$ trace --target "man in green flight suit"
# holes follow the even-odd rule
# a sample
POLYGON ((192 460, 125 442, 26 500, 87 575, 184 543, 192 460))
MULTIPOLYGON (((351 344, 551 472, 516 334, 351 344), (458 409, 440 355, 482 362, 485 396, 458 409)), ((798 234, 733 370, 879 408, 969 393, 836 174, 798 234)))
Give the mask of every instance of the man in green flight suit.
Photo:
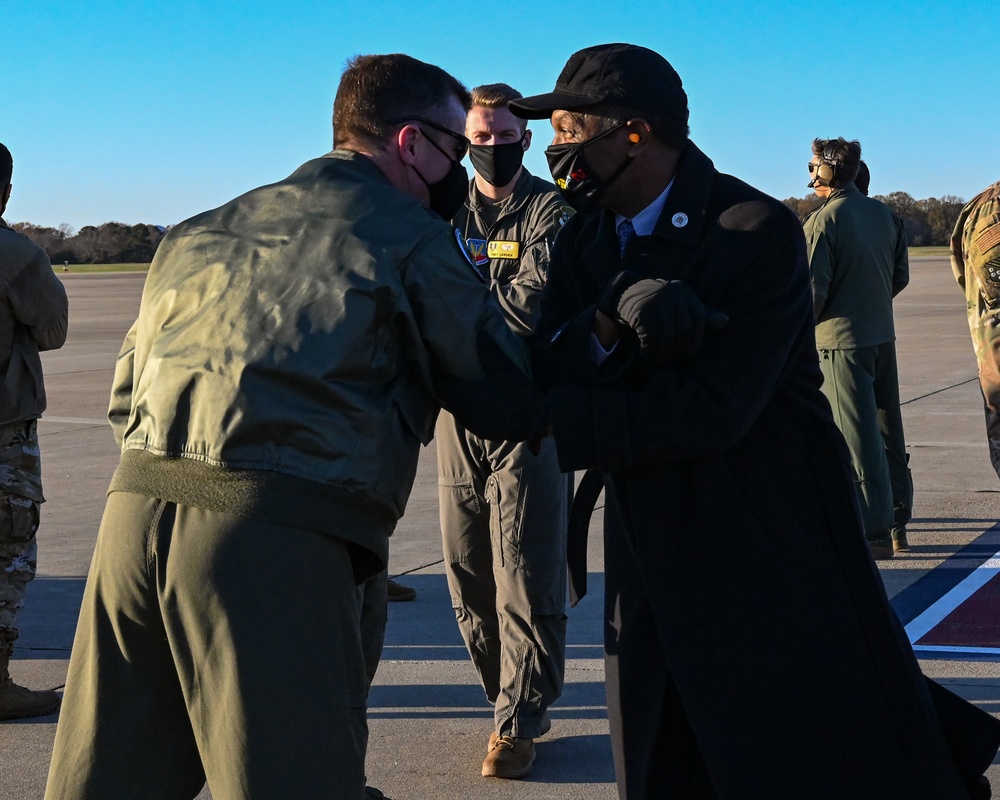
POLYGON ((809 185, 826 202, 804 220, 816 318, 816 344, 824 377, 823 389, 850 450, 865 531, 873 557, 886 560, 908 545, 904 534, 911 504, 902 499, 896 509, 888 457, 890 453, 903 453, 901 474, 907 477, 898 389, 892 300, 909 282, 907 246, 901 221, 883 204, 860 193, 854 183, 860 167, 861 145, 842 138, 813 140, 809 185))
MULTIPOLYGON (((547 707, 561 695, 565 664, 566 620, 566 534, 570 487, 569 476, 560 471, 552 438, 543 439, 535 452, 529 443, 485 439, 470 431, 446 411, 437 422, 440 515, 446 572, 458 624, 494 712, 494 726, 481 772, 485 777, 522 778, 530 772, 535 756, 534 739, 549 730, 547 707)), ((535 330, 554 237, 571 212, 553 184, 531 175, 521 164, 532 137, 525 121, 512 115, 506 104, 523 96, 505 83, 474 87, 466 128, 475 175, 469 186, 467 200, 453 220, 514 332, 525 337, 535 330)))
POLYGON ((1000 337, 998 325, 1000 321, 1000 180, 985 189, 964 207, 956 223, 951 239, 951 263, 956 279, 966 294, 969 324, 978 363, 980 385, 983 395, 990 460, 1000 477, 1000 353, 1000 337))
POLYGON ((112 482, 83 602, 47 786, 48 800, 191 798, 206 781, 215 797, 363 798, 367 681, 357 586, 385 568, 390 535, 405 506, 416 472, 419 447, 429 442, 441 403, 486 437, 517 438, 536 434, 530 420, 539 395, 512 362, 525 364, 521 343, 511 332, 448 222, 466 192, 464 125, 470 95, 456 79, 436 67, 399 54, 353 57, 342 77, 334 106, 334 152, 306 163, 285 180, 259 188, 175 226, 159 248, 146 280, 140 312, 119 354, 109 416, 123 456, 112 482), (484 340, 508 357, 486 369, 476 349, 484 340))

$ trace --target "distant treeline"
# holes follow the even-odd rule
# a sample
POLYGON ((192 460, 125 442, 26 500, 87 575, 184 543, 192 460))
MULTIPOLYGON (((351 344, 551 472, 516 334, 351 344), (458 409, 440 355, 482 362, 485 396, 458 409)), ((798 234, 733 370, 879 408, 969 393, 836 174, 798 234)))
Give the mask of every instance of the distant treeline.
POLYGON ((72 228, 65 224, 55 228, 34 225, 30 223, 15 223, 10 226, 29 237, 45 250, 53 264, 58 265, 67 262, 74 264, 87 264, 143 263, 150 262, 167 230, 161 226, 144 224, 128 225, 117 222, 110 222, 95 226, 85 226, 74 234, 72 228))
MULTIPOLYGON (((894 192, 887 195, 875 195, 874 198, 884 203, 899 215, 903 221, 907 239, 907 245, 911 247, 948 245, 954 226, 965 201, 956 196, 946 195, 940 198, 932 198, 917 200, 905 192, 894 192)), ((810 212, 823 203, 822 199, 812 194, 804 198, 788 198, 782 202, 802 219, 810 212)))
MULTIPOLYGON (((167 230, 161 226, 141 224, 131 225, 115 222, 110 222, 97 226, 85 226, 74 234, 72 228, 64 224, 54 228, 16 222, 12 227, 30 237, 46 251, 54 264, 71 263, 135 263, 150 262, 167 230)), ((876 199, 886 204, 903 219, 908 247, 948 245, 953 227, 965 202, 959 197, 948 195, 942 197, 917 200, 905 192, 894 192, 888 195, 875 195, 876 199)), ((802 219, 823 201, 811 193, 805 198, 788 198, 782 202, 802 219)))

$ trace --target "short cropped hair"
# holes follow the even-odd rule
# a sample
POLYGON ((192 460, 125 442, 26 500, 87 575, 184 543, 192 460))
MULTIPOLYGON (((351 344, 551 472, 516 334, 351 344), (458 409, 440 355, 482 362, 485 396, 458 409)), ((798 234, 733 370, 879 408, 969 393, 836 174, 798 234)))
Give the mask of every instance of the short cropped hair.
POLYGON ((837 162, 835 182, 841 184, 854 181, 858 173, 860 165, 862 150, 860 142, 856 140, 849 141, 842 137, 834 139, 813 139, 812 150, 815 155, 820 157, 821 161, 829 163, 837 162))
MULTIPOLYGON (((471 92, 471 105, 492 109, 507 108, 509 102, 523 98, 522 94, 505 83, 495 83, 474 87, 471 92)), ((527 129, 527 120, 517 117, 522 132, 527 129)))
POLYGON ((13 162, 12 157, 7 147, 0 143, 0 188, 5 187, 11 183, 13 162))
POLYGON ((464 85, 439 67, 425 63, 404 54, 358 55, 349 59, 338 88, 333 111, 334 148, 358 144, 379 146, 385 143, 399 125, 387 121, 414 115, 434 117, 436 111, 444 111, 452 97, 458 99, 464 110, 469 111, 471 98, 464 85))

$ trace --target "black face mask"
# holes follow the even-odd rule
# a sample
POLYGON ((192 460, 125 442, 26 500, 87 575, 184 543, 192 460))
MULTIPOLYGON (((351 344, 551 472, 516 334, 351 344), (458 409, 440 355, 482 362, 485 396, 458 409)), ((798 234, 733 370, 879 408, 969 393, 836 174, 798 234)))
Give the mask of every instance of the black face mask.
POLYGON ((470 159, 476 172, 492 186, 505 186, 512 180, 522 164, 524 153, 523 145, 524 134, 521 139, 515 142, 495 145, 473 145, 469 151, 470 159))
POLYGON ((630 163, 632 159, 625 157, 621 164, 605 182, 595 177, 586 161, 584 150, 592 144, 616 131, 624 125, 619 125, 584 142, 549 146, 545 153, 553 179, 567 203, 577 211, 582 212, 596 210, 599 199, 630 163))
POLYGON ((414 170, 429 189, 429 208, 449 222, 459 210, 469 193, 469 178, 466 170, 459 160, 454 159, 430 137, 425 135, 428 141, 451 162, 449 170, 440 180, 433 183, 428 182, 421 172, 414 165, 414 170))
POLYGON ((426 184, 429 191, 429 208, 449 222, 461 208, 469 192, 469 180, 467 171, 459 161, 452 160, 450 169, 442 179, 430 184, 417 169, 417 174, 426 184))

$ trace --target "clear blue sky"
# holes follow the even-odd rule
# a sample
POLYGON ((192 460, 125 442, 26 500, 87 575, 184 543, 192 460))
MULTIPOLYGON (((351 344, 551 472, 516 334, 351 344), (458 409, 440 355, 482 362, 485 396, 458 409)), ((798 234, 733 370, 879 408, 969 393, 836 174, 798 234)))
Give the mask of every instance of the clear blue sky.
MULTIPOLYGON (((827 4, 802 1, 558 2, 515 0, 491 3, 454 3, 407 0, 296 2, 213 0, 152 3, 147 0, 1 0, 3 30, 0 138, 15 155, 14 190, 6 220, 78 227, 110 221, 172 224, 259 185, 282 178, 304 161, 331 149, 331 106, 344 61, 355 53, 404 52, 442 66, 469 86, 505 80, 527 95, 549 91, 570 53, 583 47, 616 40, 640 44, 661 52, 680 73, 689 96, 692 137, 722 171, 733 173, 778 198, 804 195, 813 136, 859 138, 873 175, 872 192, 906 191, 918 198, 947 195, 970 197, 1000 177, 1000 108, 996 49, 1000 36, 1000 2, 844 0, 827 4)), ((551 138, 547 122, 537 122, 527 168, 548 177, 542 152, 551 138)))

